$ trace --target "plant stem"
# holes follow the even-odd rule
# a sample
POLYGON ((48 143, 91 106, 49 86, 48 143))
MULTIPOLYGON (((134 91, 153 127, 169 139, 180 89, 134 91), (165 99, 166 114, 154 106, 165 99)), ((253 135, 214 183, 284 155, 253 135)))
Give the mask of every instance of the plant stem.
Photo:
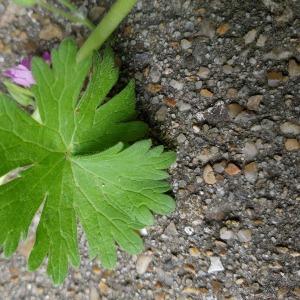
POLYGON ((72 12, 76 12, 77 10, 76 6, 71 3, 70 1, 66 0, 58 0, 58 2, 67 8, 72 12))
POLYGON ((99 49, 102 45, 118 26, 121 22, 129 13, 135 4, 136 4, 137 0, 117 0, 113 5, 109 11, 104 17, 85 42, 79 50, 77 57, 77 63, 90 55, 91 55, 94 50, 99 49))
POLYGON ((95 27, 89 20, 81 16, 77 16, 49 4, 44 0, 40 0, 38 3, 44 8, 50 11, 51 13, 59 15, 71 21, 72 22, 81 24, 85 26, 91 30, 93 30, 95 27))

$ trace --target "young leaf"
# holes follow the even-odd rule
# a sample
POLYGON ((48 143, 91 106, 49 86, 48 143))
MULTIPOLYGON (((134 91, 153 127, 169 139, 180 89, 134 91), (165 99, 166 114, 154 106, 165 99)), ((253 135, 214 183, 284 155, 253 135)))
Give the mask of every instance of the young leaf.
POLYGON ((24 111, 8 96, 0 95, 0 177, 10 171, 21 167, 22 171, 16 179, 0 186, 0 243, 3 247, 5 255, 10 256, 16 249, 20 239, 26 235, 33 218, 41 206, 42 212, 36 235, 36 241, 28 261, 30 270, 38 268, 45 258, 48 257, 48 272, 55 283, 61 283, 67 274, 69 265, 79 266, 79 257, 77 241, 77 220, 81 223, 88 239, 91 257, 99 256, 104 267, 111 268, 116 265, 116 244, 129 253, 138 253, 143 249, 142 240, 135 231, 153 223, 152 212, 163 214, 171 212, 174 208, 174 200, 164 193, 170 189, 165 180, 168 176, 165 171, 176 158, 173 152, 164 152, 161 146, 152 148, 149 140, 136 141, 144 137, 147 131, 147 125, 140 121, 136 121, 134 87, 131 81, 120 93, 108 100, 108 94, 118 79, 118 70, 114 62, 114 57, 111 49, 105 49, 102 57, 95 55, 89 82, 84 92, 82 90, 91 65, 91 57, 76 64, 77 48, 72 40, 65 40, 57 50, 52 51, 52 67, 37 57, 33 61, 33 73, 36 84, 32 88, 39 115, 39 122, 24 111))
POLYGON ((29 7, 35 5, 37 2, 37 0, 13 0, 13 2, 14 2, 18 5, 29 7))

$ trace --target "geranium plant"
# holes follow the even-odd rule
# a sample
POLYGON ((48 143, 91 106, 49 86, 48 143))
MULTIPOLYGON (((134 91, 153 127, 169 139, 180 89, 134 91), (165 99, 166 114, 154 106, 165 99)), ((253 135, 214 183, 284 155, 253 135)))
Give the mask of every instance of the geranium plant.
POLYGON ((143 243, 137 231, 153 223, 152 212, 162 214, 170 213, 174 208, 174 200, 166 193, 169 189, 169 185, 165 180, 168 176, 166 170, 175 159, 175 153, 164 151, 162 146, 152 147, 149 139, 143 139, 147 133, 148 127, 144 122, 136 120, 134 81, 130 81, 120 92, 113 96, 107 96, 120 77, 112 49, 107 46, 101 52, 97 51, 135 4, 136 0, 118 0, 96 28, 91 22, 77 14, 74 6, 68 1, 58 1, 71 11, 66 12, 48 4, 45 0, 15 0, 19 5, 38 5, 65 16, 72 21, 85 25, 93 31, 79 50, 72 39, 65 39, 57 49, 45 54, 43 58, 34 57, 23 61, 16 67, 7 70, 4 74, 14 82, 5 81, 9 94, 0 94, 0 199, 0 243, 6 256, 12 255, 17 248, 20 240, 26 237, 31 223, 38 210, 42 211, 36 234, 35 243, 28 261, 30 271, 40 266, 44 259, 48 258, 48 273, 52 278, 54 283, 62 283, 68 272, 69 265, 78 266, 80 261, 77 238, 77 222, 81 223, 87 238, 91 258, 98 256, 104 267, 113 268, 116 263, 116 244, 129 253, 139 253, 143 248, 143 243), (13 170, 19 175, 12 180, 7 180, 6 175, 13 170), (31 110, 23 108, 30 106, 31 110))

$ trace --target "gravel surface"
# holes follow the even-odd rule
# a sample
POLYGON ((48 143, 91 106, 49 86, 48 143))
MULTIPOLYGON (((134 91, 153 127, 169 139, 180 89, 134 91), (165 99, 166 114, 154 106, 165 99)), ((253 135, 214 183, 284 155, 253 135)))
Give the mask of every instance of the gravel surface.
MULTIPOLYGON (((166 300, 171 299, 300 299, 300 175, 300 97, 300 1, 259 0, 247 1, 232 0, 192 1, 176 0, 141 0, 120 30, 116 50, 123 63, 123 81, 132 76, 137 79, 138 103, 142 118, 151 125, 153 137, 171 149, 177 149, 178 161, 170 170, 177 206, 176 212, 167 217, 157 217, 157 223, 145 232, 145 252, 137 257, 119 253, 119 266, 113 271, 103 270, 98 260, 89 262, 84 237, 80 238, 83 256, 80 269, 72 271, 62 286, 54 288, 45 273, 45 266, 35 273, 26 272, 26 258, 32 245, 32 237, 20 246, 17 254, 8 260, 0 258, 0 299, 103 299, 129 300, 142 299, 166 300)), ((0 71, 12 65, 23 55, 30 53, 38 54, 57 43, 65 36, 72 34, 80 44, 87 33, 80 27, 72 26, 57 18, 51 18, 40 11, 21 9, 4 0, 0 5, 0 71)), ((84 13, 89 10, 91 19, 97 20, 109 6, 110 1, 77 1, 84 13)))

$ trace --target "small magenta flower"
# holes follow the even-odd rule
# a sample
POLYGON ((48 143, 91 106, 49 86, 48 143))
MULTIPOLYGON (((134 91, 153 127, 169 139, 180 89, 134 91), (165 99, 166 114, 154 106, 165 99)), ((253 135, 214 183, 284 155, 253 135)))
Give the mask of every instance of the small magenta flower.
MULTIPOLYGON (((10 68, 5 71, 4 71, 3 75, 9 78, 15 83, 21 86, 26 87, 31 87, 35 82, 31 70, 31 63, 32 57, 28 57, 21 60, 20 65, 19 63, 16 67, 10 68)), ((51 56, 49 52, 44 52, 42 56, 42 57, 46 63, 50 64, 51 62, 51 56)))

